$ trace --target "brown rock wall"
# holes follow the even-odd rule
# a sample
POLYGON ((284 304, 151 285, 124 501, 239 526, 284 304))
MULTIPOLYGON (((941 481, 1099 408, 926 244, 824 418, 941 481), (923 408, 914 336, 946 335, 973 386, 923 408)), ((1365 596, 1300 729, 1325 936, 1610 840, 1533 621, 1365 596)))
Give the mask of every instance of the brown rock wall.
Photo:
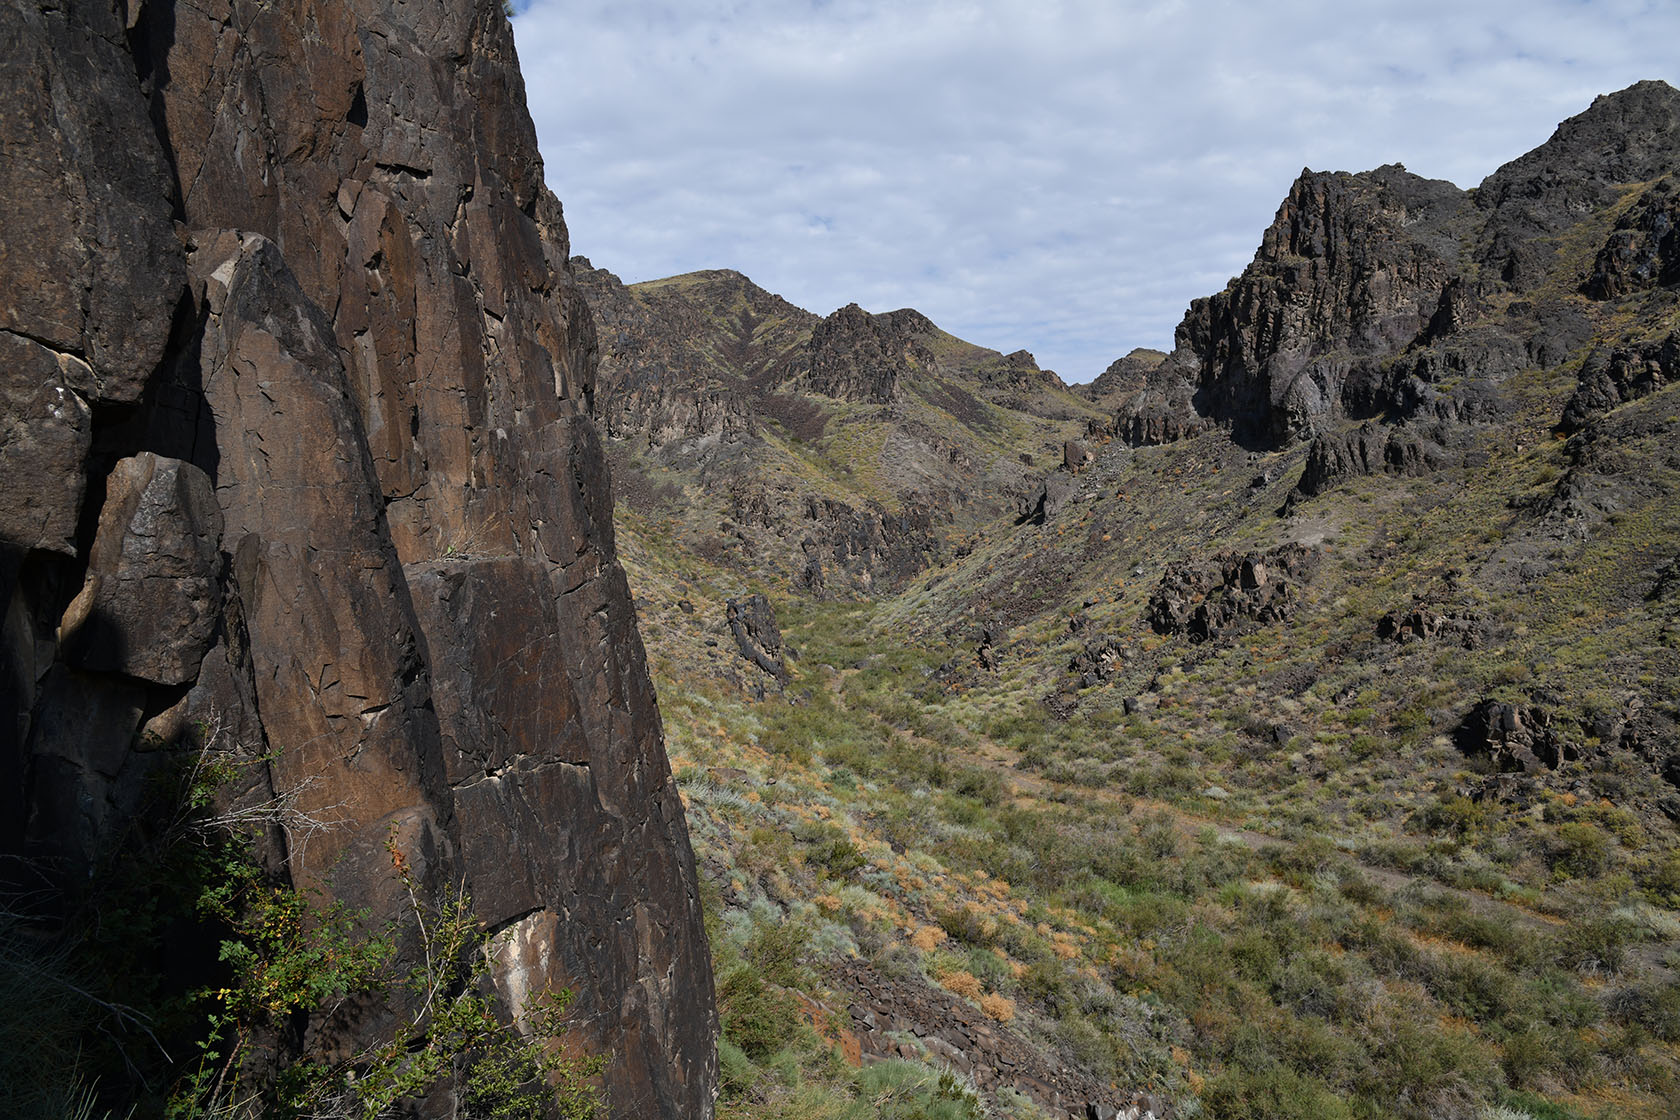
POLYGON ((378 0, 213 0, 195 5, 133 0, 123 18, 95 5, 0 11, 7 46, 2 194, 22 217, 0 237, 0 266, 30 282, 1 296, 0 467, 29 486, 0 500, 0 594, 6 608, 0 693, 0 778, 29 794, 8 802, 3 847, 76 864, 119 826, 136 770, 136 733, 194 742, 194 721, 213 719, 251 752, 273 751, 272 789, 301 788, 298 805, 347 822, 290 853, 293 877, 382 912, 396 907, 384 846, 391 829, 425 882, 464 881, 487 925, 511 931, 496 981, 514 1001, 549 984, 574 988, 581 1044, 611 1059, 605 1078, 614 1116, 707 1117, 713 1108, 715 1015, 693 865, 627 587, 614 553, 609 488, 592 419, 595 331, 571 277, 561 206, 546 190, 506 18, 491 0, 413 6, 378 0))

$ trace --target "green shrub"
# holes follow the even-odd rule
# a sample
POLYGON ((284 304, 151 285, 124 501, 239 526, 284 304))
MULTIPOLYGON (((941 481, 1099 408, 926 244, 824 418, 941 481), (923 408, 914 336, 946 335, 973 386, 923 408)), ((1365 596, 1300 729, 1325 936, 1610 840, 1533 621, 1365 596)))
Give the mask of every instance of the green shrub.
POLYGON ((791 995, 768 984, 755 968, 741 963, 719 979, 717 993, 720 1018, 724 1037, 751 1059, 761 1061, 783 1048, 795 1037, 801 1023, 796 1002, 791 995))
POLYGON ((998 921, 974 904, 939 909, 934 916, 936 924, 948 935, 955 940, 966 945, 983 947, 992 944, 996 939, 999 929, 998 921))
POLYGON ((1655 905, 1680 909, 1680 851, 1670 851, 1652 860, 1643 868, 1639 878, 1641 887, 1655 905))
POLYGON ((1459 837, 1481 830, 1485 825, 1488 814, 1484 807, 1459 794, 1444 794, 1435 803, 1414 814, 1413 823, 1418 830, 1435 834, 1459 837))
POLYGON ((856 1082, 859 1096, 871 1109, 870 1116, 879 1120, 983 1120, 986 1113, 976 1093, 954 1074, 948 1071, 935 1071, 920 1065, 895 1059, 868 1066, 858 1072, 856 1082))
POLYGON ((488 980, 490 941, 463 892, 436 899, 413 877, 393 838, 387 844, 393 874, 410 906, 384 924, 370 925, 367 914, 292 888, 283 875, 259 865, 251 841, 233 827, 307 827, 312 821, 291 815, 286 797, 236 818, 213 815, 218 789, 267 759, 250 759, 217 747, 215 729, 201 729, 208 746, 188 762, 179 783, 160 781, 157 802, 138 814, 133 831, 102 866, 87 895, 92 930, 75 948, 87 974, 122 990, 135 1008, 90 995, 81 1041, 106 1093, 145 1114, 185 1120, 202 1117, 327 1115, 371 1118, 444 1086, 474 1116, 495 1120, 594 1117, 599 1104, 589 1081, 602 1066, 599 1059, 565 1057, 555 1041, 564 1035, 569 993, 535 993, 520 1010, 526 1034, 507 1025, 488 980), (387 1026, 361 1050, 300 1030, 305 1023, 322 1023, 349 1002, 380 1008, 387 1026), (192 970, 166 974, 159 963, 165 941, 192 970), (100 1036, 115 1038, 118 1054, 100 1054, 100 1036), (408 967, 398 965, 398 944, 413 946, 408 967))
POLYGON ((1605 970, 1618 973, 1625 964, 1628 946, 1634 939, 1637 930, 1629 920, 1613 915, 1591 915, 1579 917, 1569 923, 1558 939, 1559 965, 1574 970, 1605 970))
POLYGON ((801 921, 763 921, 755 920, 744 951, 747 960, 768 983, 791 988, 803 987, 812 981, 802 962, 811 938, 811 929, 801 921))
POLYGON ((1332 1089, 1317 1078, 1278 1065, 1265 1070, 1229 1069, 1208 1082, 1202 1097, 1203 1107, 1211 1120, 1275 1120, 1286 1117, 1296 1120, 1352 1120, 1354 1114, 1332 1089))
POLYGON ((868 861, 856 844, 838 827, 825 823, 802 823, 794 827, 794 834, 802 846, 807 863, 833 878, 846 879, 862 868, 868 861))
POLYGON ((1598 826, 1584 821, 1572 821, 1559 826, 1549 844, 1547 854, 1554 873, 1580 878, 1592 878, 1600 876, 1609 868, 1616 842, 1598 826))
POLYGON ((719 1067, 719 1086, 721 1095, 726 1098, 748 1097, 756 1086, 760 1076, 757 1068, 746 1054, 726 1033, 718 1038, 717 1047, 719 1067))

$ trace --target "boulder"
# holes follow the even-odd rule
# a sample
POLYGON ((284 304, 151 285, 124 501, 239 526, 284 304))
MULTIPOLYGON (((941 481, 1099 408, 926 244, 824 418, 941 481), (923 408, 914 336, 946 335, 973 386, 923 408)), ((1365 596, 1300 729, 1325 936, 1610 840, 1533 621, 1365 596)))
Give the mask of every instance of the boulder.
POLYGON ((1462 754, 1488 756, 1501 771, 1534 775, 1557 769, 1565 763, 1580 758, 1579 745, 1567 738, 1549 710, 1539 705, 1517 705, 1492 699, 1485 699, 1477 703, 1463 719, 1454 733, 1455 742, 1462 754))
POLYGON ((782 637, 769 602, 762 594, 755 593, 739 599, 728 599, 726 606, 726 619, 741 656, 775 679, 779 685, 787 683, 789 676, 785 661, 782 637))
POLYGON ((59 632, 63 658, 80 668, 100 672, 114 672, 169 686, 192 683, 214 636, 221 607, 221 514, 209 477, 194 465, 144 452, 118 462, 106 481, 106 494, 82 589, 66 610, 59 632))
POLYGON ((1055 518, 1078 491, 1078 483, 1069 473, 1057 472, 1046 477, 1035 491, 1023 497, 1017 506, 1019 517, 1018 523, 1046 524, 1055 518))

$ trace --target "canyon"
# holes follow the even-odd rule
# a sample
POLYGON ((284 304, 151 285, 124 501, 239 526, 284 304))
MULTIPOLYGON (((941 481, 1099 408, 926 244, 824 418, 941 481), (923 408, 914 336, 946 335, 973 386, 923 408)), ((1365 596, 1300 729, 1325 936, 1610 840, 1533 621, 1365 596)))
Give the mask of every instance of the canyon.
MULTIPOLYGON (((263 878, 392 934, 398 965, 426 964, 430 943, 403 923, 468 897, 502 1020, 517 1027, 548 990, 571 993, 560 1049, 603 1060, 593 1082, 612 1117, 823 1115, 1118 1116, 1659 1114, 1679 1083, 1680 833, 1678 392, 1680 92, 1654 81, 1604 96, 1471 191, 1390 165, 1360 173, 1302 171, 1240 277, 1189 307, 1169 351, 1133 350, 1088 386, 952 336, 916 310, 808 312, 727 269, 630 284, 573 252, 560 202, 546 187, 506 12, 499 3, 6 4, 0 319, 0 836, 8 936, 51 947, 92 944, 108 868, 186 811, 157 794, 211 763, 226 779, 185 809, 255 823, 250 854, 263 878)), ((275 1067, 385 1039, 425 1001, 413 993, 304 1006, 272 1029, 275 1067)), ((202 975, 216 943, 182 917, 127 947, 168 983, 202 975)), ((108 1104, 159 1106, 158 1088, 107 1081, 108 1104)), ((444 1090, 403 1105, 417 1115, 463 1114, 444 1090)), ((98 1015, 141 999, 117 987, 98 1015)))

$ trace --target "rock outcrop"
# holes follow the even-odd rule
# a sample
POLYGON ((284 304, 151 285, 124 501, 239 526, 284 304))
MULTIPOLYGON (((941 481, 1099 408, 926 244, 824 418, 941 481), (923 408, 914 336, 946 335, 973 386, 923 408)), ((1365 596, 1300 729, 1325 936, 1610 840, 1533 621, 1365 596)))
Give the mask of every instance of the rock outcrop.
POLYGON ((1592 274, 1583 286, 1583 292, 1596 299, 1614 299, 1657 286, 1670 287, 1680 283, 1680 182, 1671 176, 1653 184, 1622 217, 1596 257, 1592 274))
POLYGON ((1558 429, 1566 434, 1584 429, 1592 417, 1618 405, 1643 397, 1680 378, 1680 333, 1670 333, 1665 338, 1640 344, 1595 350, 1583 364, 1575 391, 1565 406, 1558 429))
POLYGON ((1484 698, 1467 714, 1455 731, 1455 742, 1464 754, 1486 756, 1500 771, 1536 774, 1555 769, 1579 757, 1579 746, 1567 735, 1549 710, 1541 706, 1522 706, 1484 698))
POLYGON ((212 724, 266 764, 268 793, 297 790, 300 811, 332 809, 348 823, 287 854, 293 879, 387 915, 397 904, 384 843, 393 834, 424 884, 464 883, 489 927, 512 930, 494 979, 512 1004, 548 985, 575 989, 578 1043, 610 1058, 604 1077, 614 1116, 706 1117, 713 1107, 715 1015, 693 863, 624 577, 615 557, 608 483, 588 405, 595 389, 595 333, 571 276, 561 206, 546 190, 505 14, 490 0, 456 0, 418 12, 385 3, 278 6, 239 0, 196 7, 154 3, 5 7, 8 112, 0 190, 13 217, 2 236, 0 466, 10 483, 0 501, 0 599, 6 603, 0 698, 1 847, 71 879, 132 811, 136 784, 172 752, 137 750, 141 741, 192 751, 212 724))
POLYGON ((896 399, 903 381, 936 360, 926 340, 937 328, 917 311, 905 309, 881 315, 870 314, 854 303, 842 308, 815 325, 808 344, 790 372, 804 388, 821 395, 847 401, 886 404, 896 399))
POLYGON ((726 620, 741 655, 774 681, 778 687, 786 684, 789 679, 782 636, 769 601, 761 594, 757 593, 726 601, 726 620))
POLYGON ((1299 604, 1303 586, 1311 577, 1319 559, 1316 550, 1292 543, 1261 553, 1224 553, 1206 562, 1184 561, 1168 566, 1147 605, 1147 622, 1157 634, 1183 634, 1197 642, 1213 639, 1232 627, 1246 623, 1267 624, 1289 620, 1299 604))
POLYGON ((1386 612, 1377 622, 1375 632, 1380 639, 1401 643, 1416 640, 1448 639, 1455 640, 1466 649, 1475 649, 1482 645, 1485 637, 1485 620, 1475 610, 1442 608, 1415 598, 1409 609, 1386 612))
POLYGON ((1517 291, 1529 291, 1543 283, 1556 262, 1557 246, 1554 235, 1575 225, 1583 216, 1613 205, 1624 185, 1651 181, 1675 170, 1675 152, 1680 149, 1680 93, 1662 81, 1642 81, 1619 92, 1598 96, 1587 110, 1561 123, 1548 142, 1500 168, 1481 183, 1477 193, 1477 207, 1487 215, 1480 237, 1479 261, 1517 291))
POLYGON ((1177 331, 1174 352, 1150 378, 1166 388, 1135 396, 1121 407, 1120 431, 1136 442, 1197 428, 1197 417, 1228 427, 1239 442, 1268 449, 1314 435, 1328 419, 1343 413, 1343 387, 1369 377, 1376 359, 1412 343, 1435 317, 1444 286, 1455 274, 1458 249, 1452 231, 1471 208, 1468 196, 1450 183, 1423 179, 1395 164, 1359 175, 1302 171, 1264 237, 1253 264, 1221 294, 1195 301, 1177 331), (1162 406, 1176 412, 1188 403, 1194 413, 1169 419, 1162 406))
POLYGON ((1450 452, 1426 435, 1408 427, 1384 428, 1368 422, 1351 432, 1334 435, 1327 433, 1315 437, 1309 449, 1304 469, 1293 494, 1305 498, 1321 494, 1346 478, 1381 473, 1414 477, 1436 470, 1454 459, 1450 452))
POLYGON ((1172 1109, 1162 1097, 1122 1092, 1077 1067, 1053 1061, 1020 1038, 1016 1031, 965 1001, 926 982, 885 977, 860 961, 841 961, 833 969, 838 993, 848 1001, 844 1011, 824 1006, 815 1007, 815 1026, 844 1052, 875 1061, 897 1059, 932 1060, 963 1073, 989 1100, 1005 1089, 1029 1098, 1050 1116, 1140 1120, 1171 1115, 1172 1109))
POLYGON ((800 543, 806 561, 797 581, 810 591, 821 593, 830 586, 831 574, 844 576, 844 585, 868 592, 877 584, 894 587, 923 569, 940 552, 929 509, 907 508, 889 513, 877 503, 867 504, 860 510, 841 500, 813 496, 807 499, 805 509, 807 534, 800 543))
MULTIPOLYGON (((1500 385, 1518 370, 1555 368, 1579 357, 1595 336, 1595 323, 1569 290, 1607 301, 1676 283, 1680 250, 1675 229, 1676 138, 1680 136, 1680 93, 1662 82, 1645 82, 1596 100, 1587 111, 1563 123, 1547 143, 1496 171, 1474 192, 1418 177, 1395 164, 1358 174, 1303 172, 1289 192, 1251 264, 1223 292, 1194 302, 1177 330, 1173 352, 1147 372, 1128 357, 1111 369, 1114 385, 1129 384, 1129 394, 1105 389, 1102 400, 1119 402, 1105 430, 1133 444, 1170 442, 1218 425, 1250 449, 1273 450, 1336 433, 1351 421, 1419 419, 1471 426, 1497 420, 1508 410, 1500 385), (1583 284, 1578 262, 1559 253, 1567 232, 1587 229, 1595 244, 1628 191, 1642 192, 1616 219, 1583 284)), ((1583 376, 1584 400, 1572 404, 1566 428, 1607 395, 1595 369, 1583 376)))
POLYGON ((1104 408, 1115 408, 1128 397, 1146 387, 1148 374, 1162 363, 1167 356, 1164 352, 1145 348, 1137 348, 1113 362, 1097 377, 1087 384, 1074 386, 1073 391, 1104 408))

